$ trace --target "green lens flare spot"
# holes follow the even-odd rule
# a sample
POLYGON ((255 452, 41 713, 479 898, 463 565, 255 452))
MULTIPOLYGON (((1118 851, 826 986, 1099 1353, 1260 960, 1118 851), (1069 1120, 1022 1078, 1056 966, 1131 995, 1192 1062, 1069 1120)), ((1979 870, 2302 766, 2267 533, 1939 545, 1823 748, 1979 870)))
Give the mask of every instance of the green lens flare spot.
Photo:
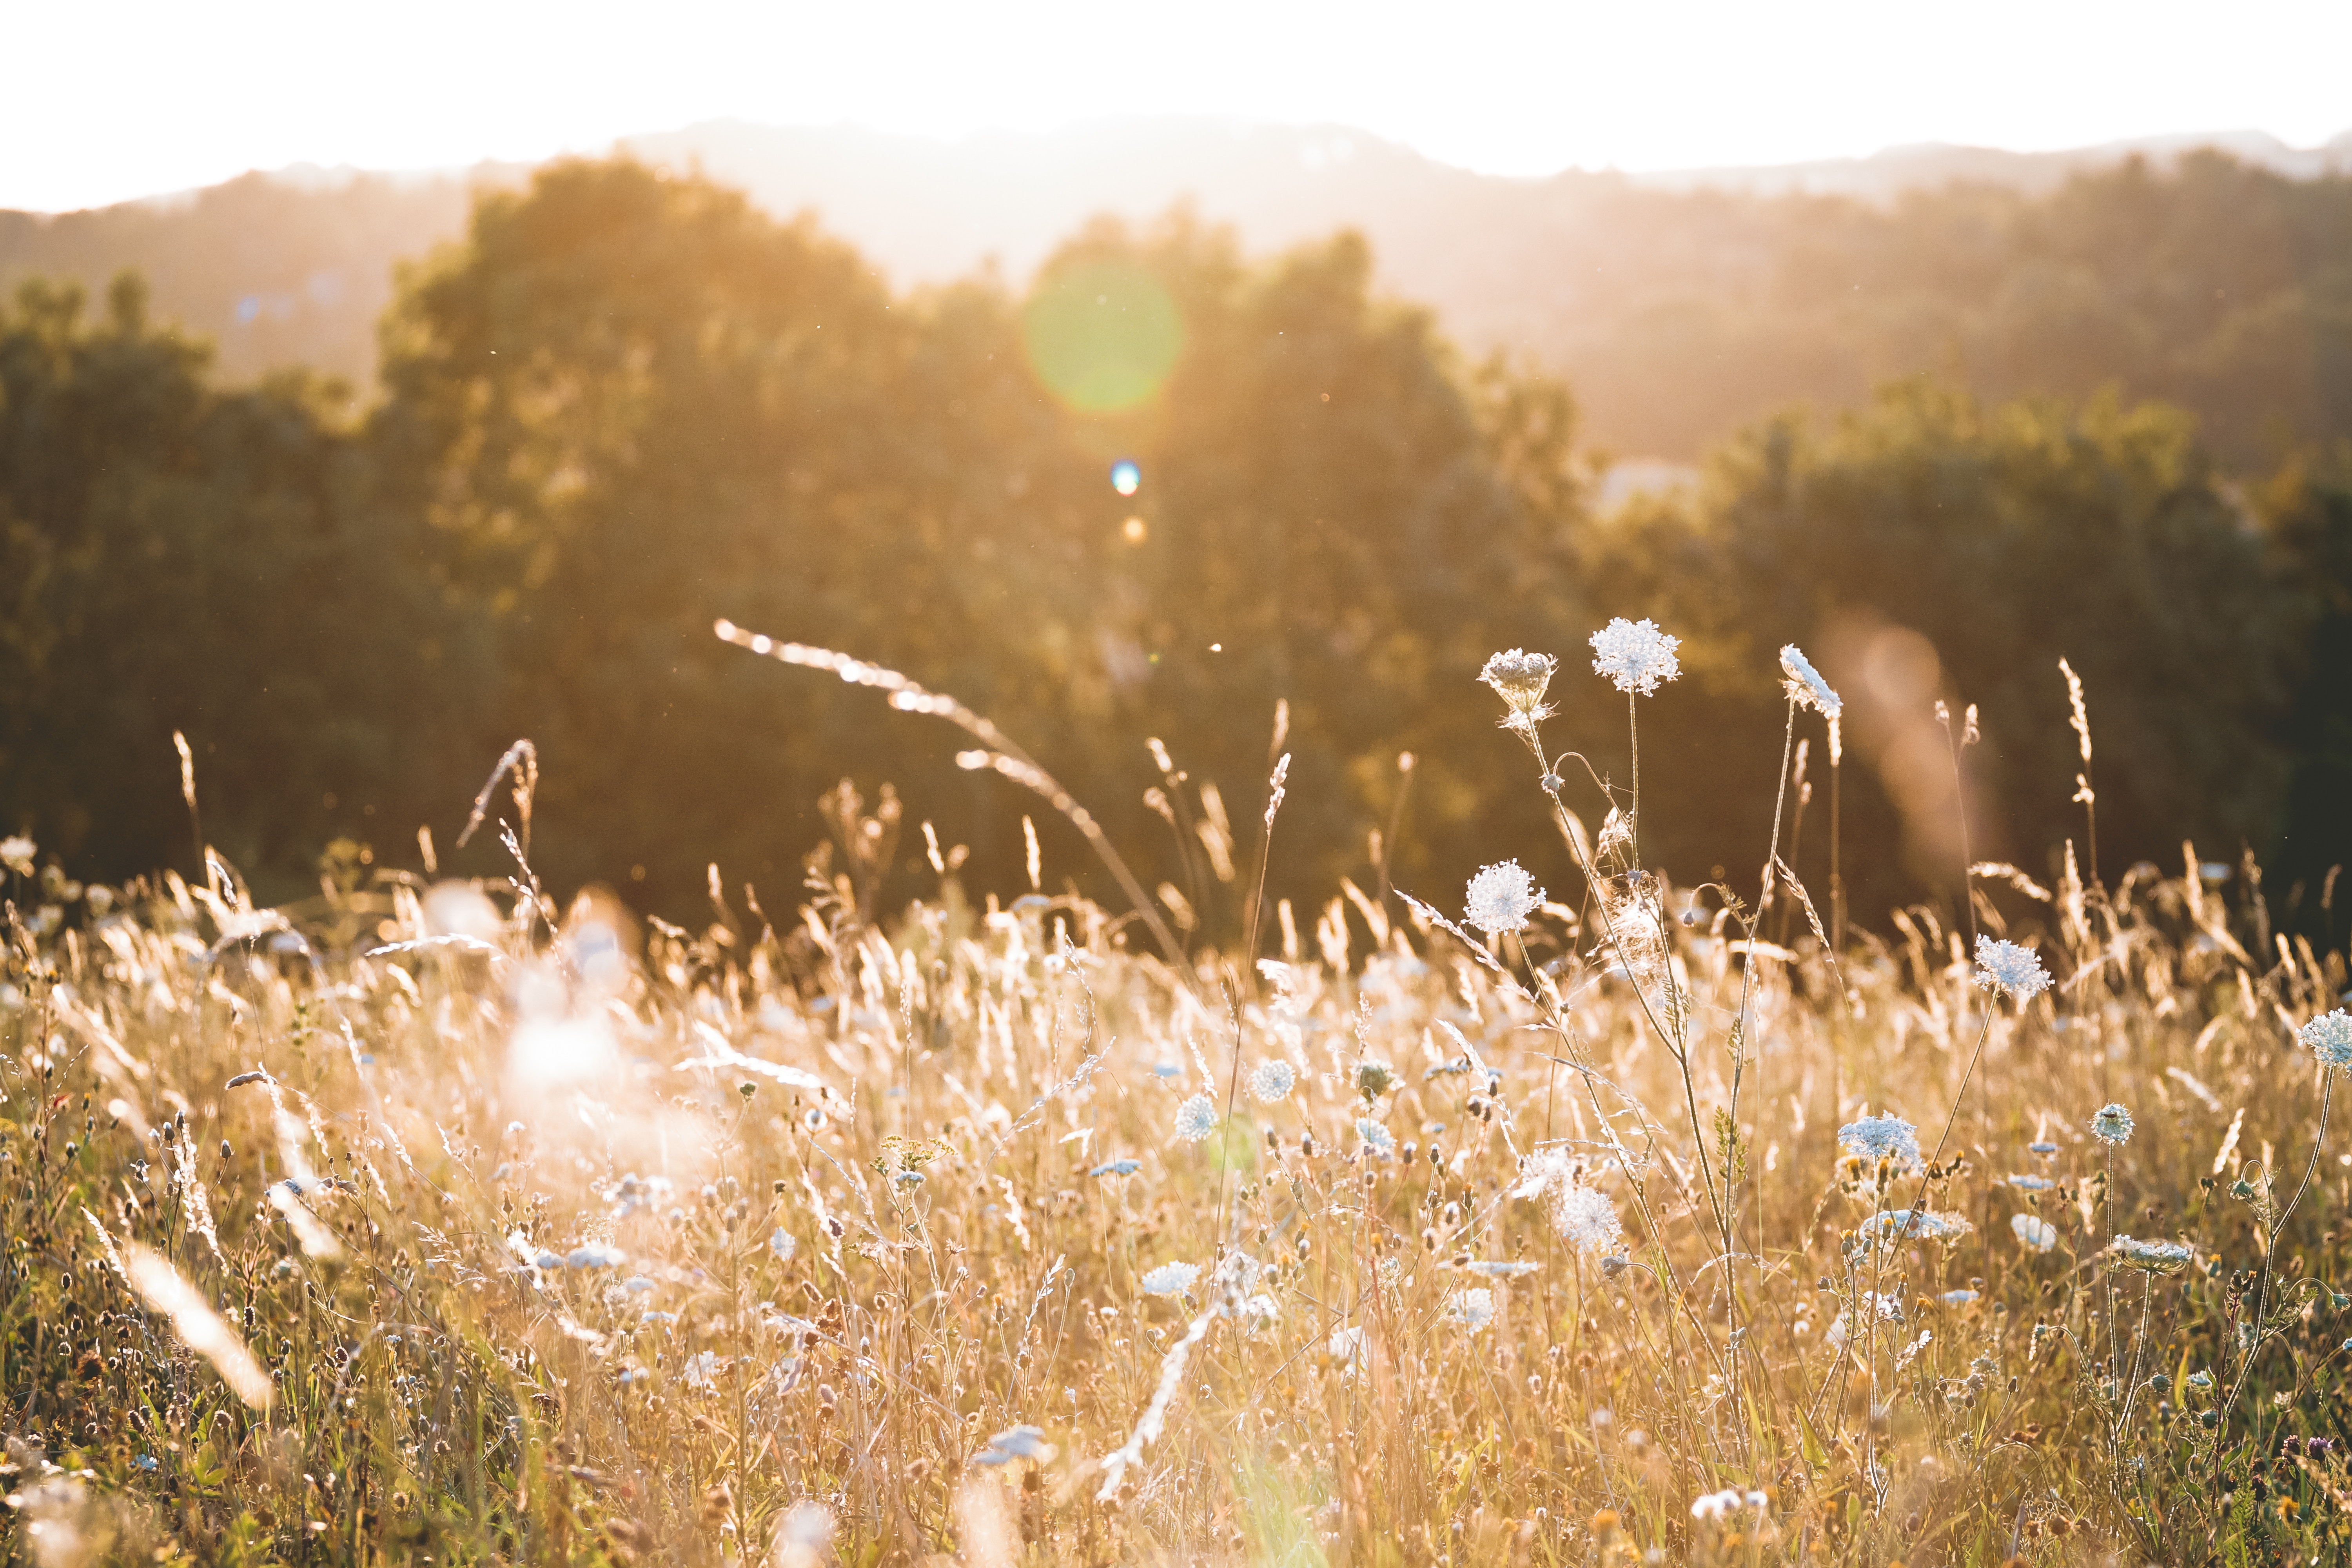
POLYGON ((1022 344, 1033 372, 1057 399, 1075 411, 1112 414, 1140 405, 1160 392, 1181 352, 1184 333, 1181 310, 1164 288, 1143 269, 1119 262, 1092 261, 1055 269, 1041 278, 1022 315, 1022 344))

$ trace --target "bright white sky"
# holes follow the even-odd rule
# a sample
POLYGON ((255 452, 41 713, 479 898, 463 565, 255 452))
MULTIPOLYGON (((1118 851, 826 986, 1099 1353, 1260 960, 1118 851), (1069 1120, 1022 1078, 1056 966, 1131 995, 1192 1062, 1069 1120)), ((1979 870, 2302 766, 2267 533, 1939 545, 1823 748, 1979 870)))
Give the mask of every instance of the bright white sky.
POLYGON ((1103 0, 824 0, 818 4, 583 0, 98 0, 15 7, 5 32, 15 68, 0 98, 0 206, 58 210, 179 189, 293 163, 413 169, 603 149, 615 137, 724 117, 770 123, 842 122, 950 137, 988 128, 1041 129, 1115 113, 1196 113, 1354 126, 1489 173, 1540 174, 1573 165, 1644 170, 1860 154, 1928 140, 2038 151, 2177 132, 2263 129, 2301 147, 2352 129, 2352 5, 2344 0, 1200 0, 1150 5, 1103 0))

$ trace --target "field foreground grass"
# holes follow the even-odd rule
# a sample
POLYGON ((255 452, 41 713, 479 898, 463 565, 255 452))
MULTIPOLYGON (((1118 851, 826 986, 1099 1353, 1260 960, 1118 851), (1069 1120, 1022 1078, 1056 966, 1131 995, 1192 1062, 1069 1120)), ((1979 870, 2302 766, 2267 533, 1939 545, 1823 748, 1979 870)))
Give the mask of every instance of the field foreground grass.
MULTIPOLYGON (((2324 1130, 2344 955, 2273 934, 2243 873, 2136 866, 2114 885, 1985 873, 1981 963, 1948 915, 1916 907, 1831 948, 1816 901, 1786 879, 1762 912, 1635 872, 1627 843, 1570 834, 1547 858, 1581 902, 1530 902, 1507 874, 1470 900, 1498 935, 1348 885, 1324 910, 1267 913, 1267 963, 1145 952, 1141 929, 1074 896, 974 906, 943 868, 936 896, 874 923, 853 878, 815 860, 797 912, 777 921, 714 872, 705 929, 638 924, 593 891, 559 911, 523 861, 506 885, 437 881, 339 847, 312 900, 257 910, 230 867, 108 889, 19 876, 0 1005, 0 1367, 9 1552, 30 1563, 1347 1563, 2322 1562, 2352 1551, 2343 1268, 2352 1141, 2324 1130)), ((851 848, 892 825, 847 813, 851 848)))

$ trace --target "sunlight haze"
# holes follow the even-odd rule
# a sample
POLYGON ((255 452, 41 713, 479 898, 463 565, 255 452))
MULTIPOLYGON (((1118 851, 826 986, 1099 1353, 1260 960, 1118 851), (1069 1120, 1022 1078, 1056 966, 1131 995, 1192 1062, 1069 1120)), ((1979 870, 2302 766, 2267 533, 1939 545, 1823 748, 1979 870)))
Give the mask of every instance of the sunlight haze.
POLYGON ((2228 8, 2171 5, 546 5, 312 6, 248 1, 205 7, 129 5, 36 11, 11 23, 17 58, 50 62, 0 99, 0 206, 58 211, 183 189, 291 163, 411 170, 604 150, 617 138, 723 117, 772 124, 854 123, 941 138, 994 129, 1041 130, 1110 115, 1179 113, 1354 126, 1479 172, 1535 176, 1571 166, 1655 170, 1858 155, 1926 141, 2037 151, 2173 132, 2263 131, 2303 147, 2352 129, 2339 62, 2352 56, 2352 7, 2282 0, 2228 8))

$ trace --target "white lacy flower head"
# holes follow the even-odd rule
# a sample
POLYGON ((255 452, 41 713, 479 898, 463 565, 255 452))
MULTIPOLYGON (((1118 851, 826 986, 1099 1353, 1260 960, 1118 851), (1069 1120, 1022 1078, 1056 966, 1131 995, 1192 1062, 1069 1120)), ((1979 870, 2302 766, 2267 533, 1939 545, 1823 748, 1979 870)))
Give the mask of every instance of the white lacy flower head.
POLYGON ((1715 1521, 1730 1518, 1744 1510, 1753 1510, 1760 1515, 1768 1510, 1770 1499, 1761 1490, 1742 1491, 1736 1488, 1701 1496, 1692 1503, 1691 1514, 1695 1521, 1715 1521))
POLYGON ((2014 942, 1979 936, 1977 940, 1975 982, 1979 986, 2014 997, 2021 1002, 2030 1001, 2050 986, 2052 981, 2035 952, 2014 942))
POLYGON ((1513 859, 1483 868, 1468 883, 1465 906, 1468 923, 1490 935, 1524 931, 1528 916, 1542 903, 1544 893, 1513 859))
POLYGON ((1552 1221, 1562 1237, 1580 1251, 1612 1255, 1623 1250, 1623 1234, 1619 1216, 1612 1202, 1600 1191, 1576 1182, 1562 1182, 1557 1189, 1552 1206, 1552 1221))
POLYGON ((21 876, 30 877, 33 873, 37 846, 34 840, 23 835, 15 835, 0 840, 0 864, 21 876))
POLYGON ((1475 1333, 1488 1326, 1494 1316, 1493 1298, 1490 1289, 1481 1287, 1463 1289, 1454 1293, 1448 1303, 1447 1313, 1468 1331, 1475 1333))
POLYGON ((2048 1178, 2032 1174, 2012 1174, 2006 1179, 2008 1184, 2020 1190, 2037 1193, 2050 1190, 2056 1184, 2048 1178))
POLYGON ((1395 1138, 1383 1124, 1370 1118, 1358 1118, 1354 1123, 1364 1148, 1374 1155, 1384 1158, 1394 1155, 1396 1148, 1395 1138))
POLYGON ((1515 648, 1491 656, 1478 677, 1504 700, 1511 713, 1507 724, 1526 725, 1549 714, 1542 703, 1549 682, 1557 668, 1557 660, 1549 656, 1515 648))
POLYGON ((2012 1216, 2011 1226, 2013 1233, 2021 1244, 2033 1252, 2047 1253, 2054 1247, 2059 1238, 2055 1226, 2049 1222, 2027 1214, 2019 1214, 2012 1216))
POLYGON ((2330 1068, 2352 1068, 2352 1014, 2339 1008, 2305 1023, 2298 1031, 2299 1041, 2315 1053, 2323 1064, 2330 1068))
POLYGON ((2126 1235, 2117 1235, 2111 1240, 2110 1248, 2118 1262, 2125 1267, 2152 1274, 2172 1274, 2184 1268, 2193 1257, 2193 1249, 2183 1244, 2140 1240, 2126 1235))
POLYGON ((2113 1145, 2121 1145, 2128 1141, 2134 1131, 2134 1121, 2127 1110, 2118 1103, 2110 1103, 2095 1113, 2090 1122, 2090 1130, 2095 1138, 2113 1145))
POLYGON ((1887 1160, 1906 1173, 1917 1170, 1922 1163, 1915 1125, 1890 1111, 1864 1118, 1839 1129, 1838 1137, 1840 1146, 1870 1164, 1887 1160))
POLYGON ((1651 619, 1630 622, 1619 616, 1589 639, 1595 653, 1593 671, 1610 679, 1624 693, 1653 694, 1659 684, 1675 679, 1680 672, 1676 653, 1680 639, 1662 632, 1651 619))
POLYGON ((1327 1345, 1328 1353, 1346 1372, 1352 1373, 1361 1369, 1366 1363, 1365 1332, 1360 1325, 1349 1325, 1336 1328, 1329 1336, 1327 1345))
POLYGON ((723 1364, 715 1352, 706 1351, 688 1358, 683 1365, 683 1375, 688 1385, 697 1389, 709 1390, 715 1387, 718 1374, 723 1364))
POLYGON ((1204 1092, 1192 1097, 1180 1105, 1175 1115, 1172 1131, 1175 1137, 1192 1143, 1202 1142, 1216 1131, 1217 1115, 1215 1106, 1204 1092))
POLYGON ((1842 716, 1843 700, 1795 644, 1783 646, 1780 655, 1786 695, 1801 706, 1812 708, 1832 721, 1842 716))
POLYGON ((1278 1058, 1265 1060, 1251 1074, 1250 1082, 1252 1095, 1261 1103, 1272 1104, 1286 1099, 1294 1089, 1297 1080, 1296 1069, 1289 1061, 1278 1058))
POLYGON ((1188 1290, 1201 1271, 1198 1265, 1184 1263, 1166 1263, 1145 1272, 1139 1282, 1142 1289, 1147 1295, 1160 1296, 1180 1295, 1188 1290))
POLYGON ((1922 1210, 1885 1210, 1873 1215, 1857 1227, 1857 1238, 1872 1241, 1882 1237, 1901 1239, 1950 1242, 1972 1232, 1973 1224, 1959 1215, 1922 1210))

